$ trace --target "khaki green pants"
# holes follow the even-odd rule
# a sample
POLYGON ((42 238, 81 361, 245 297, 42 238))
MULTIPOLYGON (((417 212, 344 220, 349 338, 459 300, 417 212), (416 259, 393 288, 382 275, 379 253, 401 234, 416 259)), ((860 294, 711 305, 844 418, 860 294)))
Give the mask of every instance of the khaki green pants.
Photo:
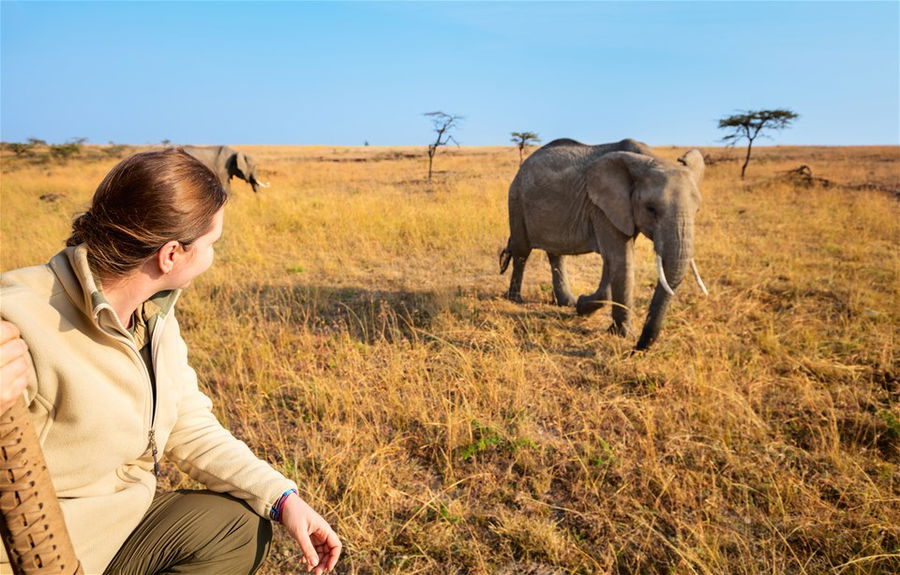
POLYGON ((171 574, 248 575, 256 572, 268 553, 272 535, 271 522, 259 516, 244 502, 225 494, 203 491, 184 490, 157 495, 145 516, 128 538, 105 571, 105 575, 154 575, 171 574))

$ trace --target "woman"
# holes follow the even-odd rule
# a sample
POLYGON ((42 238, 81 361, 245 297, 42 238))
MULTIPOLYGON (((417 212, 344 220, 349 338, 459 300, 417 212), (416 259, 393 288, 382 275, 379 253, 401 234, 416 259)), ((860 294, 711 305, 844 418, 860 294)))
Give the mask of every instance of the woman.
POLYGON ((281 523, 300 546, 308 569, 321 574, 335 567, 342 545, 332 528, 297 495, 297 485, 252 454, 248 447, 225 430, 212 414, 210 400, 199 390, 173 308, 181 290, 212 265, 215 243, 221 236, 226 195, 214 173, 180 149, 135 154, 114 167, 97 188, 89 210, 74 221, 67 247, 44 265, 11 271, 0 275, 3 323, 0 327, 0 364, 3 380, 0 409, 4 411, 23 392, 35 425, 77 555, 87 573, 205 573, 221 575, 255 573, 268 551, 271 535, 270 519, 281 523), (164 456, 207 487, 209 491, 181 491, 155 496, 159 461, 164 456))

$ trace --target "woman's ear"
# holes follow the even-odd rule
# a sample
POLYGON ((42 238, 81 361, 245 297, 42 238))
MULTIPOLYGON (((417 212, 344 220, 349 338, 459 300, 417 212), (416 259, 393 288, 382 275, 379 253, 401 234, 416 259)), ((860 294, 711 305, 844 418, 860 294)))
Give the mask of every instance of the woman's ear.
POLYGON ((180 242, 173 240, 168 242, 159 249, 157 253, 157 261, 160 273, 164 275, 170 273, 174 267, 180 251, 180 242))

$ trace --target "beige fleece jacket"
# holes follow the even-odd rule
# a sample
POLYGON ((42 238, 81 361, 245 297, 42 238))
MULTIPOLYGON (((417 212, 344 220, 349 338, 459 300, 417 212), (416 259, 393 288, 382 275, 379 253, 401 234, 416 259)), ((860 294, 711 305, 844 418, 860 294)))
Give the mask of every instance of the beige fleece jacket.
MULTIPOLYGON (((26 398, 74 546, 86 574, 100 574, 149 507, 156 488, 152 442, 158 447, 158 452, 208 488, 244 499, 259 515, 268 518, 271 506, 283 492, 297 486, 255 455, 219 423, 211 410, 211 400, 199 390, 173 308, 178 292, 154 299, 163 303, 162 316, 157 319, 152 336, 152 356, 158 395, 154 403, 149 373, 131 337, 97 287, 87 262, 85 245, 65 249, 45 264, 0 274, 0 316, 18 326, 33 358, 36 377, 27 387, 26 398)), ((0 572, 9 572, 8 560, 0 548, 0 572)))

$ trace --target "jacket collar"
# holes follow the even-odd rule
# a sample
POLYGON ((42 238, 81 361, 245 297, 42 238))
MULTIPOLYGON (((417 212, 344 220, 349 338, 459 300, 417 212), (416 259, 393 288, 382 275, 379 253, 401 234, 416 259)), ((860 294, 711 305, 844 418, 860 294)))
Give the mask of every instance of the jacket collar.
MULTIPOLYGON (((108 302, 99 283, 90 269, 87 256, 88 252, 86 243, 66 248, 57 254, 50 260, 49 265, 73 302, 97 325, 103 327, 104 323, 111 322, 111 327, 115 327, 122 331, 126 331, 119 321, 112 307, 108 302)), ((171 311, 180 295, 181 290, 166 290, 153 295, 150 300, 159 307, 159 315, 164 317, 171 311)))

